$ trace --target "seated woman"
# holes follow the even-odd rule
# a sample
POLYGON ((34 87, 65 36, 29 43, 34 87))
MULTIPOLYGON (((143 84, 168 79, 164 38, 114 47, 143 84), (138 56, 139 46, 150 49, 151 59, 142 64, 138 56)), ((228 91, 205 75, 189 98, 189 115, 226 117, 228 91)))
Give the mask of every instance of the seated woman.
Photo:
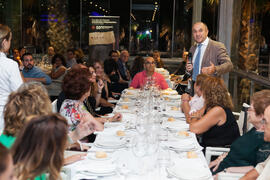
POLYGON ((15 178, 13 171, 14 171, 13 159, 8 149, 0 143, 0 179, 3 180, 16 180, 16 176, 15 178))
POLYGON ((51 101, 55 100, 61 91, 61 87, 63 79, 66 73, 66 62, 64 56, 60 54, 55 54, 52 59, 52 64, 53 66, 51 71, 50 76, 52 79, 52 83, 46 87, 51 98, 51 101))
POLYGON ((3 133, 0 137, 0 143, 10 149, 14 142, 16 137, 27 121, 26 120, 27 117, 33 115, 44 115, 52 112, 51 102, 45 88, 41 83, 35 82, 29 82, 22 85, 17 91, 11 93, 5 106, 4 111, 4 117, 5 125, 3 133))
MULTIPOLYGON (((238 172, 239 169, 233 167, 238 167, 242 169, 242 170, 246 169, 246 172, 253 167, 254 167, 259 163, 265 161, 270 154, 270 143, 264 141, 263 123, 263 119, 264 111, 268 104, 270 104, 270 90, 263 90, 258 92, 257 92, 252 96, 251 101, 251 105, 248 111, 248 120, 254 127, 245 134, 234 141, 231 146, 229 153, 226 153, 210 163, 210 168, 213 168, 213 174, 223 171, 225 168, 229 172, 238 172), (253 166, 249 168, 247 167, 245 168, 240 166, 253 166)), ((244 170, 240 172, 245 173, 244 170)))
POLYGON ((144 69, 144 58, 142 56, 138 56, 134 59, 133 63, 130 73, 132 78, 139 72, 143 71, 144 69))
POLYGON ((60 110, 60 114, 67 118, 69 126, 69 130, 72 131, 77 127, 82 118, 86 118, 88 121, 92 122, 95 129, 92 129, 98 131, 102 131, 104 127, 102 123, 106 122, 107 121, 116 121, 121 120, 121 114, 115 114, 113 117, 109 118, 95 118, 89 113, 84 105, 84 101, 87 99, 90 94, 91 89, 92 85, 90 71, 86 68, 74 68, 69 71, 64 78, 63 83, 63 91, 65 95, 65 99, 61 106, 60 110))
POLYGON ((182 94, 181 99, 181 104, 182 112, 187 116, 192 113, 198 111, 202 109, 204 105, 204 99, 202 96, 201 85, 202 87, 203 82, 207 77, 207 75, 203 74, 199 74, 196 79, 196 81, 194 85, 194 90, 195 94, 192 98, 189 94, 182 94))
POLYGON ((100 61, 95 61, 94 63, 94 67, 96 71, 96 84, 98 87, 104 84, 103 88, 102 89, 97 91, 97 94, 101 94, 100 104, 101 110, 97 113, 101 115, 107 114, 112 112, 115 105, 111 103, 108 102, 109 96, 110 95, 111 97, 111 94, 108 89, 108 85, 107 80, 109 79, 104 72, 103 66, 102 65, 100 61))
MULTIPOLYGON (((52 113, 52 109, 51 102, 46 91, 46 90, 42 84, 37 82, 29 82, 23 84, 17 91, 10 94, 6 106, 5 104, 4 115, 5 125, 3 134, 0 137, 0 144, 2 143, 6 148, 11 148, 16 138, 20 131, 25 125, 28 122, 26 117, 35 115, 36 116, 44 115, 52 113)), ((75 146, 76 141, 92 133, 90 129, 91 124, 87 122, 83 121, 78 126, 76 130, 68 134, 69 144, 75 146)), ((70 156, 65 159, 65 163, 68 164, 80 160, 80 156, 76 155, 74 156, 70 156)))
POLYGON ((187 122, 190 123, 190 131, 198 134, 202 134, 202 140, 201 144, 203 147, 210 146, 223 147, 227 145, 231 145, 232 142, 240 135, 237 123, 233 114, 232 113, 232 109, 233 107, 231 99, 227 89, 222 79, 217 77, 207 77, 204 81, 202 88, 202 95, 205 100, 204 111, 202 118, 198 115, 199 119, 192 119, 192 116, 197 113, 192 114, 192 115, 187 117, 187 122))
POLYGON ((19 180, 34 179, 46 180, 45 172, 49 174, 49 179, 60 179, 60 173, 61 169, 64 164, 64 151, 66 147, 67 143, 67 138, 68 126, 67 122, 65 118, 57 114, 50 114, 33 118, 33 116, 26 125, 22 129, 17 136, 17 138, 11 150, 13 156, 13 160, 15 165, 15 174, 19 180))

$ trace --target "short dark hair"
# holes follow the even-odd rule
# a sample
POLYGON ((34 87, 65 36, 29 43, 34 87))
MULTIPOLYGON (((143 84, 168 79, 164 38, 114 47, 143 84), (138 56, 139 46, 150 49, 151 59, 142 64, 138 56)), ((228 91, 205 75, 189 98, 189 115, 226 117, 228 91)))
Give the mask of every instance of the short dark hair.
POLYGON ((55 64, 57 58, 59 58, 61 61, 63 66, 66 66, 66 61, 63 55, 61 54, 55 54, 52 59, 52 64, 55 64))
POLYGON ((32 53, 28 52, 26 52, 26 53, 22 55, 21 60, 24 61, 24 57, 27 56, 32 56, 33 57, 32 53))
POLYGON ((75 53, 75 49, 73 48, 71 48, 66 51, 68 52, 72 52, 74 54, 75 53))
POLYGON ((109 56, 110 56, 114 53, 117 53, 118 54, 117 50, 112 50, 109 52, 109 56))
POLYGON ((65 76, 63 81, 62 88, 64 92, 67 99, 78 100, 87 92, 90 90, 90 87, 92 83, 90 81, 90 77, 91 75, 88 68, 72 68, 65 76))

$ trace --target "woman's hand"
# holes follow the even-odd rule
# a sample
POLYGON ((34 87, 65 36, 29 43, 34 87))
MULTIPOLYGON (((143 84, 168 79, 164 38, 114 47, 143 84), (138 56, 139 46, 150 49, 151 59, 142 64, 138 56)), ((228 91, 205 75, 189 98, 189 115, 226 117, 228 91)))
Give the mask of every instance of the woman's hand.
POLYGON ((182 102, 186 101, 190 101, 191 99, 190 95, 186 93, 185 93, 181 95, 181 100, 182 102))
POLYGON ((99 79, 97 85, 98 83, 98 91, 101 92, 104 86, 104 83, 102 79, 99 79))
POLYGON ((213 173, 214 172, 218 169, 219 165, 220 164, 222 160, 218 158, 215 160, 210 162, 209 166, 210 170, 212 167, 213 169, 213 173), (215 168, 213 168, 213 167, 214 167, 215 168))
POLYGON ((87 153, 81 153, 83 154, 78 154, 69 156, 64 159, 64 165, 67 165, 78 161, 82 160, 86 157, 87 153))
POLYGON ((116 113, 111 119, 110 121, 112 122, 121 121, 122 119, 122 114, 118 113, 116 113))
POLYGON ((228 154, 229 153, 224 153, 221 155, 215 160, 211 162, 210 161, 209 168, 215 167, 213 169, 213 172, 215 172, 218 168, 220 164, 223 160, 228 154))

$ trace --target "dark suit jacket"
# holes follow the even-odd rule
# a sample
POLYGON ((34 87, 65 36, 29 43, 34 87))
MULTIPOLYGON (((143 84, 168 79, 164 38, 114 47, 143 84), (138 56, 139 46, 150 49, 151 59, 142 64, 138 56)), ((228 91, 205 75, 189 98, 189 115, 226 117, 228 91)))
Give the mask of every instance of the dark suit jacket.
POLYGON ((127 76, 127 74, 126 74, 129 69, 127 65, 127 63, 125 63, 126 70, 125 72, 124 67, 124 65, 122 61, 121 60, 120 58, 117 62, 119 71, 122 78, 124 80, 128 81, 127 76))
MULTIPOLYGON (((223 43, 212 40, 209 37, 209 42, 204 53, 201 65, 201 68, 205 67, 209 67, 211 65, 210 62, 211 62, 215 65, 216 69, 216 75, 219 76, 220 76, 232 70, 233 69, 233 65, 225 47, 223 43)), ((197 46, 195 45, 191 47, 189 52, 190 52, 193 56, 197 46)))

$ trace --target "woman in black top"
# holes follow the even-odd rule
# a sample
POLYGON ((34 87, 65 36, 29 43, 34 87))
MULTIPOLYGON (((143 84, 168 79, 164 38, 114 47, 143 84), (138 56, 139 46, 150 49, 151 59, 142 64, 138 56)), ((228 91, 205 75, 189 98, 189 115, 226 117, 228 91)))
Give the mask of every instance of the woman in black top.
POLYGON ((231 98, 225 85, 223 79, 216 77, 207 77, 204 82, 201 88, 202 90, 203 97, 205 100, 204 109, 191 115, 191 116, 187 117, 187 122, 190 123, 190 131, 191 131, 197 134, 202 134, 202 141, 201 145, 204 147, 209 146, 218 146, 223 147, 227 145, 231 145, 231 144, 236 138, 240 136, 239 129, 236 121, 232 113, 232 109, 233 107, 232 103, 231 98), (198 117, 201 112, 204 112, 202 117, 197 119, 191 118, 195 116, 198 117))

